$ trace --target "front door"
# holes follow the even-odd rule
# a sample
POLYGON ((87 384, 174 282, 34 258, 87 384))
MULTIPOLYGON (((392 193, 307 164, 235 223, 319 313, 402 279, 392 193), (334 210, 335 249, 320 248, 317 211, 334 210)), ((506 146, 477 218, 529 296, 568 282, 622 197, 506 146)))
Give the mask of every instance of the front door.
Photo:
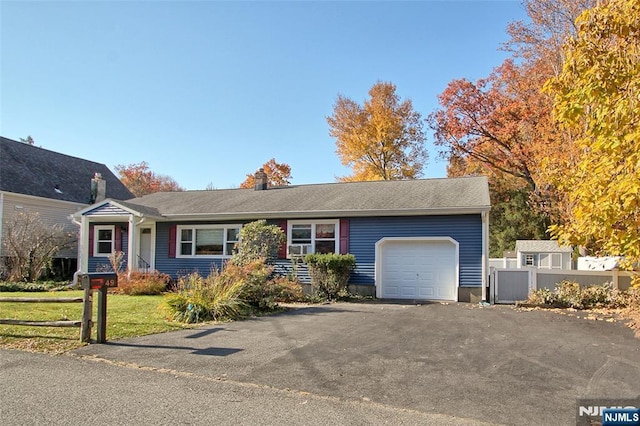
POLYGON ((140 228, 140 239, 138 263, 138 269, 145 272, 149 272, 151 268, 151 237, 152 235, 151 228, 140 228))

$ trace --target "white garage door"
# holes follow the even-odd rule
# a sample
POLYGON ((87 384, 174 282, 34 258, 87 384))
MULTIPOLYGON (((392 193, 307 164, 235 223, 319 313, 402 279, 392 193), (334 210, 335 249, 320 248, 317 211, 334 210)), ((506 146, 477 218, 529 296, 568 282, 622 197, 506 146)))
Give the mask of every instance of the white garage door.
POLYGON ((452 239, 383 239, 377 245, 376 254, 378 267, 376 276, 377 296, 383 298, 411 299, 426 300, 446 300, 455 301, 457 297, 457 284, 456 271, 457 245, 452 239))

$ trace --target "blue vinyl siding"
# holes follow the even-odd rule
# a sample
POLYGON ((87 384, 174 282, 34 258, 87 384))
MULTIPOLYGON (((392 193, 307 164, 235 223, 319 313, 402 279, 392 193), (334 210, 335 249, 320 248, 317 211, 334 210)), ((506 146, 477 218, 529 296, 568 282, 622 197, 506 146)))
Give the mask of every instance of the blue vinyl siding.
POLYGON ((451 237, 459 243, 459 280, 460 286, 482 286, 482 226, 480 214, 470 215, 432 216, 408 217, 357 218, 350 219, 350 243, 349 252, 356 257, 357 267, 351 277, 350 283, 375 285, 375 243, 385 237, 451 237))
POLYGON ((125 216, 130 214, 130 213, 116 206, 114 206, 109 203, 101 206, 97 208, 85 213, 84 215, 99 216, 112 216, 116 215, 121 216, 119 215, 125 216))
MULTIPOLYGON (((88 272, 94 272, 111 271, 111 265, 108 257, 98 257, 90 256, 88 259, 88 272)), ((121 246, 121 250, 124 254, 123 258, 122 271, 126 270, 128 266, 127 262, 128 258, 128 233, 126 229, 123 229, 121 234, 122 238, 121 246)), ((116 224, 100 223, 100 225, 113 225, 120 226, 123 224, 116 224)))
MULTIPOLYGON (((227 259, 221 258, 185 258, 183 257, 169 258, 169 227, 173 224, 163 223, 157 223, 156 228, 156 253, 155 266, 156 270, 176 278, 195 272, 207 277, 213 269, 220 269, 227 259)), ((180 225, 197 224, 215 224, 218 222, 208 222, 186 223, 181 222, 180 225)), ((228 224, 231 222, 219 222, 222 224, 228 224)))
MULTIPOLYGON (((402 217, 388 217, 350 218, 349 252, 356 257, 357 266, 350 279, 350 284, 375 285, 375 243, 385 237, 451 237, 459 243, 459 272, 460 286, 482 286, 482 230, 481 215, 469 215, 402 217)), ((175 278, 196 271, 203 275, 208 275, 212 268, 220 268, 225 259, 168 258, 169 223, 158 223, 156 230, 156 269, 175 278)), ((292 270, 288 260, 280 259, 276 264, 276 273, 286 273, 292 270)), ((298 275, 302 282, 308 283, 309 279, 305 265, 299 265, 298 275)), ((274 225, 278 221, 269 221, 274 225)))

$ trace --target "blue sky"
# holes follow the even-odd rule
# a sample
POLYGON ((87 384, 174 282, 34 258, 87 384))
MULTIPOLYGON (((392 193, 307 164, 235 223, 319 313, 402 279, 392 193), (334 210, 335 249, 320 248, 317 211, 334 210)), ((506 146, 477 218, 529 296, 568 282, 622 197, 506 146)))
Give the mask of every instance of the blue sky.
MULTIPOLYGON (((114 166, 147 161, 154 172, 169 175, 186 189, 203 189, 210 183, 217 188, 237 187, 248 174, 273 157, 292 166, 292 184, 331 182, 351 171, 340 164, 326 121, 338 93, 362 103, 375 81, 393 81, 401 98, 409 98, 424 117, 438 107, 437 96, 452 79, 464 77, 473 80, 487 76, 508 54, 498 49, 508 38, 505 30, 508 22, 527 19, 520 1, 342 1, 234 2, 212 1, 0 1, 0 135, 14 139, 30 135, 44 148, 114 166)), ((446 162, 439 159, 428 131, 429 162, 423 177, 445 177, 446 162)))

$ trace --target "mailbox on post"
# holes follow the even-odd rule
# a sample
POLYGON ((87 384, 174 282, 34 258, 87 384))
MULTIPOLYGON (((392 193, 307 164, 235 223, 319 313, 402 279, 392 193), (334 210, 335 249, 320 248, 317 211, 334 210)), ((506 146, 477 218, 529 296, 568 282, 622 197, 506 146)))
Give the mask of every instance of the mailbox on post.
POLYGON ((93 273, 81 274, 81 287, 84 289, 95 289, 99 290, 104 287, 108 288, 117 287, 117 274, 113 273, 108 273, 97 272, 93 273))
POLYGON ((83 323, 87 323, 83 330, 82 341, 90 341, 91 331, 92 303, 92 290, 98 290, 97 323, 97 343, 104 343, 106 340, 106 325, 107 317, 106 313, 107 305, 107 292, 108 288, 117 287, 117 274, 113 273, 108 273, 97 272, 83 274, 79 275, 81 286, 84 290, 85 302, 83 316, 83 323))

